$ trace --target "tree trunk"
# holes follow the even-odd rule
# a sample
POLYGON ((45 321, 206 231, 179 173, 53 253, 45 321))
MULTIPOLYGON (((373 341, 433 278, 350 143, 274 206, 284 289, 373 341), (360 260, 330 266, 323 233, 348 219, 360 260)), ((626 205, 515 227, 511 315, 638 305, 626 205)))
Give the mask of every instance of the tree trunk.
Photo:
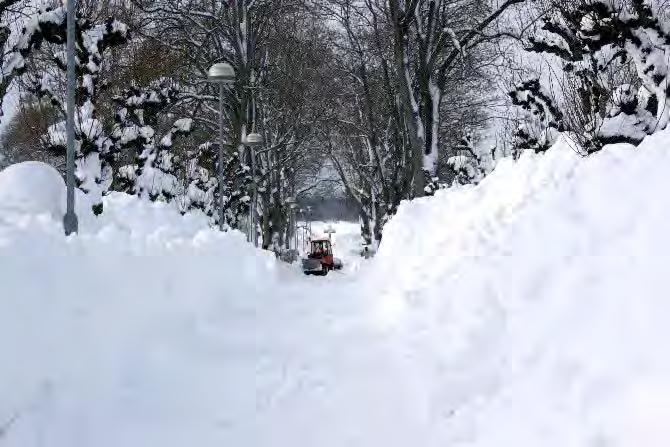
POLYGON ((425 145, 425 129, 422 122, 419 107, 414 95, 412 86, 407 46, 408 32, 408 27, 400 13, 398 0, 389 0, 389 4, 394 34, 393 47, 396 79, 400 92, 400 98, 403 103, 405 115, 405 121, 412 150, 412 172, 414 197, 420 197, 424 195, 425 179, 422 174, 423 166, 423 157, 425 145))

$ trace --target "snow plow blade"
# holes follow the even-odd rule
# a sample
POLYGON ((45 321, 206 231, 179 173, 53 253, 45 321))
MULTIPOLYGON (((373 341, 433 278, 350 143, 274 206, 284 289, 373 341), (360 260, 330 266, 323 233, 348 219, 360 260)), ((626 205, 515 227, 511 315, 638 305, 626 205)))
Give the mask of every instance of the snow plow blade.
POLYGON ((302 262, 303 272, 308 275, 311 274, 322 274, 324 271, 321 261, 318 259, 311 259, 303 259, 302 262))

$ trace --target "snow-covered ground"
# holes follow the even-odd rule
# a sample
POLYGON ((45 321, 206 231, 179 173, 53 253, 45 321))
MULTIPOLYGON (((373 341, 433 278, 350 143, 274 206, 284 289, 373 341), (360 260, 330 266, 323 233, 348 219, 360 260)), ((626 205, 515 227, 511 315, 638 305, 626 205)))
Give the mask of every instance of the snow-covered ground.
POLYGON ((436 197, 403 204, 388 226, 376 259, 360 261, 355 224, 337 223, 333 246, 350 268, 324 278, 304 277, 296 267, 278 263, 273 256, 250 248, 239 233, 220 234, 207 228, 201 215, 182 217, 167 206, 145 204, 123 195, 109 196, 102 219, 83 215, 81 235, 66 240, 59 225, 61 185, 44 171, 40 175, 47 192, 28 207, 17 206, 21 181, 0 174, 0 446, 22 447, 107 446, 291 446, 652 447, 669 445, 670 433, 670 362, 664 342, 670 338, 670 303, 665 276, 670 250, 665 193, 670 188, 670 132, 652 136, 638 149, 617 145, 582 160, 562 141, 544 156, 526 155, 518 162, 504 161, 481 185, 438 192, 436 197))

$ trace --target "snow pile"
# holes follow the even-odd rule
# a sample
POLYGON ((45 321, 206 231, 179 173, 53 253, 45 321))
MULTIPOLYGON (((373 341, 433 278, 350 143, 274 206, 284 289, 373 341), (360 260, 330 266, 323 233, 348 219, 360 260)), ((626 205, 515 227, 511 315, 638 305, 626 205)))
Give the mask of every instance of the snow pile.
MULTIPOLYGON (((61 222, 66 210, 66 186, 61 174, 48 164, 35 161, 29 161, 11 165, 0 171, 0 224, 2 219, 15 218, 19 215, 34 217, 38 215, 44 215, 56 221, 61 222)), ((91 200, 80 190, 75 188, 75 210, 78 216, 81 226, 85 230, 90 227, 97 228, 95 219, 91 211, 91 200)))
POLYGON ((46 164, 38 162, 25 162, 12 165, 0 171, 0 213, 5 214, 10 212, 32 214, 46 213, 55 219, 62 219, 65 211, 65 184, 60 174, 53 168, 46 164))
POLYGON ((650 136, 638 149, 625 145, 611 146, 587 159, 579 159, 563 140, 543 156, 524 154, 517 164, 507 159, 478 186, 438 192, 436 197, 404 204, 388 226, 374 268, 379 297, 377 317, 384 328, 401 340, 397 356, 407 358, 407 375, 425 386, 433 441, 442 445, 481 447, 516 446, 569 446, 646 447, 667 445, 670 434, 670 362, 664 342, 670 338, 670 306, 666 274, 670 259, 670 233, 666 230, 670 215, 664 195, 670 188, 670 132, 650 136))
MULTIPOLYGON (((79 442, 97 446, 186 445, 191 441, 199 445, 216 445, 226 415, 224 410, 235 398, 231 390, 245 391, 245 382, 239 377, 253 380, 254 369, 228 366, 236 344, 234 336, 245 334, 247 322, 274 298, 265 291, 275 288, 279 270, 273 256, 247 245, 243 235, 236 232, 222 233, 209 229, 204 215, 181 216, 172 206, 144 202, 132 196, 117 194, 105 199, 105 214, 83 226, 79 237, 64 238, 61 220, 43 212, 33 213, 3 209, 0 221, 0 356, 4 359, 0 371, 0 444, 12 446, 64 446, 79 442), (225 389, 216 390, 219 383, 227 383, 225 389)), ((45 173, 39 166, 25 166, 17 170, 30 172, 34 184, 55 184, 46 171, 44 183, 33 174, 45 173)), ((58 192, 42 203, 58 216, 58 192)), ((32 182, 23 180, 8 186, 11 191, 22 190, 32 182)))

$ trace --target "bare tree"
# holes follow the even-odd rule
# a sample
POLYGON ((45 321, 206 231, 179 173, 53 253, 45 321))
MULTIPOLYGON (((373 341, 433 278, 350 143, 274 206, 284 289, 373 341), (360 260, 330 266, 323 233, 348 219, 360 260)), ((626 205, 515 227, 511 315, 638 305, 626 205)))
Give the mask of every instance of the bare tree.
POLYGON ((433 191, 440 146, 441 105, 450 76, 464 57, 489 40, 501 37, 501 33, 486 34, 487 30, 509 9, 526 0, 507 0, 499 2, 485 2, 473 0, 388 0, 387 14, 392 25, 395 73, 401 94, 413 150, 414 184, 414 195, 420 196, 433 191))
POLYGON ((256 182, 258 186, 258 207, 263 248, 287 248, 292 234, 292 220, 296 203, 305 192, 311 190, 321 181, 318 177, 322 167, 323 155, 315 141, 317 129, 315 125, 329 110, 333 86, 331 80, 331 65, 333 56, 328 45, 332 34, 319 21, 305 10, 296 10, 276 19, 265 52, 264 64, 260 74, 260 87, 255 99, 257 118, 257 130, 263 134, 265 145, 256 152, 258 171, 256 182))
POLYGON ((398 92, 391 70, 392 50, 384 36, 388 29, 373 2, 360 3, 347 0, 330 1, 324 9, 329 18, 337 20, 343 32, 333 41, 337 58, 335 67, 338 95, 333 102, 333 112, 324 123, 322 133, 333 167, 338 174, 348 195, 358 205, 363 238, 367 244, 378 243, 381 239, 383 225, 395 211, 401 200, 409 196, 412 182, 411 147, 408 142, 402 102, 398 100, 398 92))
POLYGON ((328 141, 329 154, 348 194, 359 204, 363 234, 368 242, 379 241, 384 224, 395 211, 401 200, 432 193, 437 185, 438 164, 444 166, 452 178, 455 173, 446 160, 455 153, 463 133, 486 126, 486 115, 483 110, 492 95, 484 94, 489 67, 500 56, 489 48, 491 43, 508 37, 502 29, 489 30, 506 11, 521 0, 490 4, 478 1, 432 1, 330 0, 321 8, 329 19, 337 21, 341 34, 334 42, 337 57, 336 78, 340 83, 340 100, 332 102, 337 111, 322 133, 328 141))

